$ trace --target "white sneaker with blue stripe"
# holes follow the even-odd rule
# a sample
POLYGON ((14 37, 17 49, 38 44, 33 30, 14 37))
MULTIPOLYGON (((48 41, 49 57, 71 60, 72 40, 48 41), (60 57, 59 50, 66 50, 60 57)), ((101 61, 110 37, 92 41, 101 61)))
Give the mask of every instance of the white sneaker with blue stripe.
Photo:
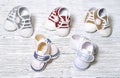
POLYGON ((37 47, 35 53, 34 51, 33 59, 31 64, 31 68, 36 71, 41 71, 45 69, 48 62, 52 59, 54 59, 58 57, 59 55, 59 50, 50 40, 46 38, 42 35, 36 35, 35 39, 37 40, 37 47))

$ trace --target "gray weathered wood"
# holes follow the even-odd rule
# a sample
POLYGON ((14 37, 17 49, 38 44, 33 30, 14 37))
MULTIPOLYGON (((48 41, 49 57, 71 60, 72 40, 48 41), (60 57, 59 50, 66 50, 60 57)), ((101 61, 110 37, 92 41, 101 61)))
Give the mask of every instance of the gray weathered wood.
POLYGON ((27 78, 52 77, 57 78, 61 77, 80 78, 85 78, 106 77, 120 77, 120 23, 119 25, 120 19, 120 0, 0 0, 0 20, 1 18, 0 25, 0 78, 27 78), (80 71, 75 68, 73 64, 73 60, 74 60, 76 54, 69 46, 69 40, 72 34, 81 34, 86 36, 96 43, 99 47, 99 51, 95 62, 90 68, 84 71, 80 71), (35 49, 35 45, 34 36, 38 33, 39 33, 43 34, 52 40, 60 49, 60 54, 61 54, 59 58, 55 60, 47 66, 46 70, 42 72, 34 72, 30 67, 30 63, 32 58, 33 52, 35 49), (34 35, 30 38, 26 39, 19 36, 19 35, 16 31, 14 32, 8 32, 3 29, 4 22, 7 16, 7 15, 12 8, 18 5, 22 5, 28 7, 30 11, 32 14, 33 22, 35 30, 34 35), (94 33, 85 33, 83 29, 84 23, 85 14, 87 10, 92 7, 96 7, 99 8, 103 7, 106 8, 111 20, 111 23, 113 27, 113 34, 108 38, 104 38, 99 35, 98 32, 94 33), (69 35, 70 36, 68 36, 64 38, 58 37, 52 32, 45 30, 43 27, 51 10, 59 6, 63 6, 68 8, 73 18, 73 23, 71 31, 69 35))

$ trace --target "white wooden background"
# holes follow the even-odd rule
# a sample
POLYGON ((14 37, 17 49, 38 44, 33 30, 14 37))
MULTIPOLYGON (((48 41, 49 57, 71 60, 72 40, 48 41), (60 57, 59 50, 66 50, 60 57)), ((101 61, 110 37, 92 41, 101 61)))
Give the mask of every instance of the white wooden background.
POLYGON ((120 0, 0 0, 0 78, 50 78, 48 77, 55 78, 60 78, 58 77, 65 78, 101 78, 99 77, 108 78, 115 78, 119 77, 120 78, 120 23, 120 0), (73 61, 75 57, 76 52, 73 51, 69 46, 69 40, 72 34, 81 34, 86 36, 95 42, 99 47, 99 51, 97 55, 96 59, 92 66, 88 69, 84 71, 80 71, 75 68, 73 64, 73 61), (43 34, 48 37, 59 47, 60 51, 60 57, 48 65, 45 71, 41 72, 34 72, 30 67, 30 63, 32 58, 33 52, 35 49, 35 45, 34 36, 38 33, 39 33, 43 34), (30 38, 24 38, 20 37, 17 31, 13 32, 8 32, 3 29, 4 22, 10 10, 17 5, 22 5, 28 7, 32 15, 33 24, 35 29, 34 35, 30 38), (86 33, 83 30, 84 22, 83 24, 85 14, 87 10, 92 7, 102 8, 102 7, 106 8, 108 13, 110 17, 110 22, 113 28, 113 32, 110 38, 104 38, 100 36, 97 32, 92 34, 86 33), (69 36, 62 38, 55 35, 54 36, 54 32, 46 31, 43 27, 51 10, 59 6, 63 6, 68 8, 71 14, 73 23, 71 31, 69 35, 69 36))

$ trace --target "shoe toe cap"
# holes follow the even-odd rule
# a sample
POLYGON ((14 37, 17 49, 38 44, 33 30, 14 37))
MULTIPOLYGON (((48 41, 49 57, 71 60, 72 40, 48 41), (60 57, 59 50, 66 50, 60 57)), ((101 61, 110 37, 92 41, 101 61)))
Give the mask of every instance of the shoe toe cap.
POLYGON ((42 63, 39 61, 35 59, 34 59, 31 64, 32 69, 36 71, 40 71, 43 70, 43 69, 45 65, 46 64, 42 63))
POLYGON ((22 37, 28 38, 32 36, 33 32, 33 28, 28 28, 24 29, 21 29, 19 32, 22 37))
POLYGON ((17 29, 14 23, 7 20, 4 25, 4 29, 8 31, 15 31, 17 29))
POLYGON ((97 29, 95 24, 89 23, 85 23, 84 28, 85 31, 88 32, 95 32, 97 29))
POLYGON ((56 30, 56 35, 61 36, 59 37, 64 37, 68 35, 70 31, 70 28, 59 28, 57 29, 56 30))
POLYGON ((56 28, 55 23, 49 20, 47 20, 46 24, 44 26, 47 30, 54 31, 56 28))
POLYGON ((99 34, 104 37, 107 37, 111 35, 112 34, 112 30, 110 26, 109 28, 107 28, 103 30, 101 30, 103 29, 99 30, 99 34))
POLYGON ((75 67, 81 70, 84 70, 88 68, 90 64, 90 63, 83 61, 78 57, 77 57, 74 62, 75 67))

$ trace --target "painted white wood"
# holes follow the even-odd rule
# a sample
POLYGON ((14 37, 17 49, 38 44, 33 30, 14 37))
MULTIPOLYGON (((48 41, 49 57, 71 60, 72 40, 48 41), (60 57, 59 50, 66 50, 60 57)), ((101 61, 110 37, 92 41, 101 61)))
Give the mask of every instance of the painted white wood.
POLYGON ((114 77, 120 77, 120 29, 119 31, 120 23, 119 25, 120 17, 120 0, 0 0, 0 51, 0 78, 41 78, 39 77, 48 78, 50 77, 55 78, 59 77, 64 78, 68 77, 71 78, 87 78, 106 77, 110 78, 114 77), (72 34, 81 34, 86 36, 96 43, 99 47, 99 52, 98 52, 96 60, 90 68, 84 71, 80 71, 75 68, 73 64, 73 60, 74 60, 76 54, 69 46, 69 40, 72 34), (52 40, 60 49, 60 54, 61 54, 59 58, 55 60, 47 66, 46 70, 42 72, 35 72, 30 68, 30 64, 34 50, 35 50, 35 45, 34 36, 38 33, 39 33, 43 34, 52 40), (19 36, 19 35, 16 31, 14 32, 8 32, 3 29, 4 22, 7 16, 7 15, 12 8, 18 5, 22 5, 28 7, 31 13, 32 13, 33 23, 35 30, 34 35, 30 38, 26 39, 19 36), (97 32, 95 33, 89 34, 91 33, 85 33, 83 30, 84 23, 83 23, 85 16, 86 11, 91 7, 95 7, 99 8, 102 7, 106 8, 110 17, 111 23, 113 27, 113 32, 110 38, 104 38, 100 36, 97 32), (48 31, 43 28, 44 25, 51 10, 59 6, 64 6, 68 8, 73 18, 72 28, 70 33, 68 37, 63 38, 55 36, 53 32, 48 31))

